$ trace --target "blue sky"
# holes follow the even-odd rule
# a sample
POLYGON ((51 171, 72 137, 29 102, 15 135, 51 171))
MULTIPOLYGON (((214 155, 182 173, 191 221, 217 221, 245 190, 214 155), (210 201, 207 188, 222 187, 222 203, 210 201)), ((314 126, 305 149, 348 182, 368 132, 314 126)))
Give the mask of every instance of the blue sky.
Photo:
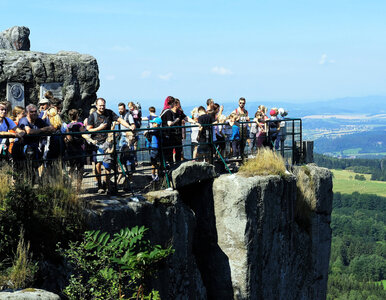
POLYGON ((161 101, 168 95, 177 96, 185 104, 193 105, 211 97, 220 103, 236 101, 241 95, 251 101, 277 100, 302 101, 330 99, 349 96, 386 95, 386 38, 386 1, 209 1, 80 1, 16 1, 0 0, 0 31, 16 25, 30 27, 31 50, 52 53, 64 50, 69 50, 93 55, 99 63, 101 85, 98 95, 115 102, 120 100, 161 101))

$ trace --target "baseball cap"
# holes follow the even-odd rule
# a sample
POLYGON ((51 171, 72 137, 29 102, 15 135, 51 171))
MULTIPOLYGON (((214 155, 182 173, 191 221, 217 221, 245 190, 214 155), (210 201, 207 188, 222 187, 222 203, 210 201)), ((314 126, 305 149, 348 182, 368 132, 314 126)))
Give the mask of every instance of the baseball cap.
POLYGON ((149 121, 151 123, 157 123, 159 125, 163 124, 162 123, 162 119, 159 117, 158 117, 154 119, 149 121))

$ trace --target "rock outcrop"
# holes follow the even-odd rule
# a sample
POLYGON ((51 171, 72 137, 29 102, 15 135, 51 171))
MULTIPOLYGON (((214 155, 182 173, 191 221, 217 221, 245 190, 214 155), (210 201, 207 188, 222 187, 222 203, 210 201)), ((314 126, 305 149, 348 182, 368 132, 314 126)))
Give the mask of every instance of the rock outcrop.
POLYGON ((160 270, 158 276, 152 282, 153 288, 159 290, 161 295, 162 299, 206 299, 206 291, 201 279, 201 275, 197 267, 195 258, 192 252, 194 231, 196 226, 195 217, 193 213, 181 199, 177 191, 165 191, 151 192, 146 195, 147 201, 132 202, 131 199, 121 200, 114 200, 98 201, 91 204, 92 208, 89 212, 90 228, 110 232, 116 232, 125 227, 144 226, 150 229, 147 236, 153 243, 165 246, 171 244, 176 252, 167 260, 167 264, 160 270))
POLYGON ((214 203, 219 246, 229 259, 234 299, 326 299, 328 266, 331 239, 330 218, 332 198, 332 186, 331 175, 326 169, 314 168, 311 174, 313 184, 308 187, 316 190, 318 207, 325 207, 323 211, 317 209, 309 215, 311 228, 304 228, 296 221, 297 192, 296 177, 290 176, 283 178, 276 176, 270 176, 245 178, 237 175, 233 176, 224 175, 215 180, 213 187, 214 203))
POLYGON ((99 201, 92 203, 90 213, 90 228, 113 232, 125 227, 143 225, 149 228, 149 239, 158 244, 165 245, 171 242, 175 251, 158 274, 158 278, 152 282, 154 288, 159 290, 162 298, 169 299, 325 299, 331 238, 330 219, 332 200, 332 178, 329 170, 313 166, 292 169, 294 174, 286 177, 270 176, 245 178, 238 175, 223 175, 217 178, 212 165, 202 163, 190 162, 182 165, 171 174, 177 191, 160 191, 148 193, 145 198, 136 203, 129 199, 99 201), (308 213, 302 217, 298 204, 304 200, 299 194, 298 184, 301 171, 307 175, 300 180, 314 197, 308 213))
POLYGON ((19 51, 20 50, 29 51, 30 49, 30 42, 29 37, 30 31, 27 27, 21 26, 15 26, 13 27, 8 29, 2 32, 0 32, 0 49, 13 50, 19 51))
MULTIPOLYGON (((78 108, 82 109, 83 113, 87 113, 91 105, 96 99, 96 93, 99 87, 99 74, 98 65, 96 59, 89 55, 63 51, 56 54, 50 54, 38 52, 9 50, 0 49, 0 99, 6 99, 6 94, 7 82, 13 82, 22 83, 24 86, 25 104, 33 103, 37 104, 40 98, 40 85, 48 83, 58 83, 62 84, 63 109, 64 112, 72 108, 78 108)), ((11 32, 16 31, 13 26, 11 32)), ((28 27, 24 30, 29 32, 28 27)))

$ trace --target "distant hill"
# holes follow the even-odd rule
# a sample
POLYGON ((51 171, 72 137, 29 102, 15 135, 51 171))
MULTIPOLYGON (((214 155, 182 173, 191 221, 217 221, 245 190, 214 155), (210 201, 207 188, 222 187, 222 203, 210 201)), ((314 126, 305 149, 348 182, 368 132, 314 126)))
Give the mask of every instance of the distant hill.
POLYGON ((336 137, 323 137, 315 140, 314 148, 316 153, 328 154, 336 156, 349 157, 374 157, 376 153, 378 157, 382 156, 386 156, 386 126, 384 127, 379 127, 375 130, 344 135, 336 137))

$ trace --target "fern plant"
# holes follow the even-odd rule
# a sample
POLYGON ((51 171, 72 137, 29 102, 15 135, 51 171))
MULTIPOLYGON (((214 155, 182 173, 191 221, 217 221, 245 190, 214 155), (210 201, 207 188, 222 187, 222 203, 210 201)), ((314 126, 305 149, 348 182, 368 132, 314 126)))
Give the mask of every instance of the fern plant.
POLYGON ((143 283, 145 279, 152 275, 160 262, 175 251, 170 247, 164 249, 158 245, 153 246, 149 241, 144 239, 144 235, 147 230, 144 226, 140 227, 136 226, 131 229, 125 228, 116 233, 112 236, 106 232, 94 231, 89 231, 85 232, 83 241, 79 243, 71 243, 69 250, 61 250, 62 254, 73 264, 74 272, 71 276, 69 285, 65 288, 64 293, 71 299, 159 299, 159 295, 157 291, 151 291, 146 297, 143 283))

